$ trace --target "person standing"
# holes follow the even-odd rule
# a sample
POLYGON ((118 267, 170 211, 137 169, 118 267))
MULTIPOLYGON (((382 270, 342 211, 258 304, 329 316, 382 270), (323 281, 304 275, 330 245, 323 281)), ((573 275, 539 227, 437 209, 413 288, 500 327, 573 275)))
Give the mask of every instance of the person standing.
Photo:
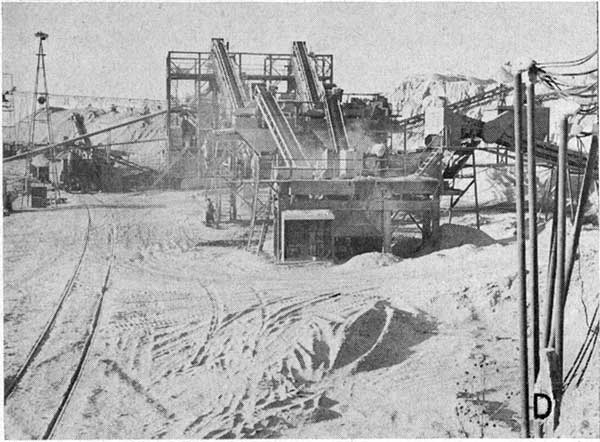
POLYGON ((206 216, 205 214, 206 220, 205 218, 206 224, 207 226, 211 227, 215 224, 214 223, 215 208, 211 200, 212 199, 207 199, 206 216))

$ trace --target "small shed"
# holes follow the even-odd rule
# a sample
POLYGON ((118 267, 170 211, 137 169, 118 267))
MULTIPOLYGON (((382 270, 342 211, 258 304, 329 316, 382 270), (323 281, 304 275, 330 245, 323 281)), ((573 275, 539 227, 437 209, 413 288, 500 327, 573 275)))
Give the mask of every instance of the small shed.
POLYGON ((335 217, 332 211, 327 209, 313 209, 311 210, 286 210, 281 212, 281 253, 282 261, 291 260, 321 260, 333 258, 334 247, 333 224, 335 217))

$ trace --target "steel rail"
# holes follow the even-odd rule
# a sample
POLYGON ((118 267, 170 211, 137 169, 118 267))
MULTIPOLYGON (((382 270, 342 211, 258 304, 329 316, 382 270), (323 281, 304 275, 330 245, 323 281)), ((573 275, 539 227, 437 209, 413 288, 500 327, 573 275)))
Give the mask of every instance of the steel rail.
POLYGON ((89 240, 91 225, 91 217, 88 205, 86 205, 88 220, 84 241, 83 248, 72 275, 69 279, 60 297, 56 307, 45 326, 42 332, 30 350, 24 362, 19 369, 12 382, 5 388, 4 397, 5 404, 29 369, 33 361, 40 351, 46 341, 59 313, 61 310, 65 300, 72 290, 75 282, 79 274, 82 262, 87 250, 89 240))
MULTIPOLYGON (((110 258, 104 278, 103 284, 100 290, 100 295, 96 302, 93 319, 86 338, 83 349, 76 368, 71 377, 67 389, 63 395, 62 401, 54 414, 42 439, 52 439, 58 426, 62 419, 75 390, 81 378, 89 353, 89 351, 96 335, 96 332, 102 310, 105 293, 108 289, 108 283, 110 276, 114 259, 114 254, 116 239, 113 233, 111 243, 111 253, 110 258)), ((99 198, 95 198, 102 202, 99 198)))

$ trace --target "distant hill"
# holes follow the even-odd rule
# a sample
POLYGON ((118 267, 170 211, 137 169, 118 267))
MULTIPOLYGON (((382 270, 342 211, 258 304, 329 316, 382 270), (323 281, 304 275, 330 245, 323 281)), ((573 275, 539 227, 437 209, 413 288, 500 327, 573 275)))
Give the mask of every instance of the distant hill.
MULTIPOLYGON (((433 105, 438 97, 443 97, 450 104, 495 88, 502 84, 510 84, 510 75, 506 70, 503 75, 497 75, 502 81, 495 79, 482 79, 454 74, 435 74, 427 76, 418 75, 405 77, 388 97, 395 111, 404 118, 422 113, 429 107, 433 105)), ((550 108, 550 141, 558 142, 558 123, 566 108, 570 107, 569 103, 563 97, 551 100, 545 101, 543 105, 550 108)), ((484 105, 475 107, 465 113, 469 116, 478 119, 485 119, 486 110, 493 109, 500 104, 497 99, 484 105)), ((408 132, 408 150, 422 146, 422 136, 419 128, 408 132)), ((576 117, 575 123, 587 129, 591 129, 592 124, 597 120, 597 116, 576 117)), ((536 94, 544 94, 552 91, 542 83, 536 83, 536 94)), ((582 84, 587 84, 598 80, 594 77, 580 77, 578 81, 582 84)), ((402 136, 397 135, 394 140, 395 148, 402 149, 402 136)), ((505 105, 512 105, 513 99, 512 93, 505 97, 505 105)))

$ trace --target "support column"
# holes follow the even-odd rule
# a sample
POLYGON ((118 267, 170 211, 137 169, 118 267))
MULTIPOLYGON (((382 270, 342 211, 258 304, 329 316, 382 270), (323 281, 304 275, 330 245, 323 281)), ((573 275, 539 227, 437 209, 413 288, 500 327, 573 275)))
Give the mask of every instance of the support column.
POLYGON ((423 211, 422 222, 422 231, 423 239, 424 241, 428 241, 431 239, 432 235, 432 228, 431 230, 432 222, 432 213, 431 209, 427 209, 423 211))
POLYGON ((476 163, 475 152, 473 149, 472 156, 472 160, 473 164, 472 167, 473 179, 474 195, 476 215, 476 223, 477 229, 480 229, 480 211, 478 197, 477 177, 476 170, 476 163))
POLYGON ((276 261, 280 261, 280 237, 281 233, 280 218, 280 207, 278 203, 274 209, 273 226, 273 254, 276 261))
POLYGON ((435 243, 439 240, 440 218, 440 192, 438 191, 433 195, 432 204, 432 208, 431 231, 431 236, 434 243, 435 243))
POLYGON ((331 254, 331 258, 332 262, 336 262, 335 249, 335 239, 334 232, 335 234, 334 227, 334 222, 336 221, 332 220, 334 221, 329 221, 327 222, 329 231, 331 236, 330 239, 331 254))
MULTIPOLYGON (((454 203, 454 194, 451 194, 449 209, 448 224, 452 224, 452 220, 454 203)), ((456 183, 456 178, 452 176, 452 185, 451 190, 454 191, 456 183)))
POLYGON ((403 151, 404 155, 403 160, 404 172, 403 176, 407 176, 407 127, 408 126, 404 125, 403 138, 403 151))
POLYGON ((222 206, 221 189, 217 190, 217 204, 216 211, 215 224, 217 229, 218 229, 220 224, 222 213, 222 206))
POLYGON ((229 214, 230 221, 236 221, 237 219, 236 195, 234 190, 232 189, 231 189, 229 197, 230 201, 229 214))
POLYGON ((383 223, 383 253, 391 253, 392 249, 392 211, 385 209, 385 203, 382 211, 383 223))
MULTIPOLYGON (((195 82, 196 94, 196 124, 197 122, 196 131, 196 152, 200 151, 202 133, 201 132, 202 107, 201 104, 201 71, 202 61, 199 53, 198 55, 197 78, 195 82)), ((198 152, 195 157, 198 158, 198 152)))
POLYGON ((167 169, 171 163, 172 159, 172 151, 173 147, 172 143, 171 118, 171 66, 171 56, 169 52, 166 63, 167 67, 166 91, 167 99, 166 129, 167 131, 167 139, 166 160, 165 169, 167 169))
POLYGON ((273 232, 274 238, 273 244, 274 250, 274 254, 276 261, 283 261, 282 246, 283 238, 282 216, 281 218, 282 211, 288 208, 288 198, 287 194, 288 188, 287 184, 283 183, 279 183, 276 196, 277 198, 275 207, 273 232))

